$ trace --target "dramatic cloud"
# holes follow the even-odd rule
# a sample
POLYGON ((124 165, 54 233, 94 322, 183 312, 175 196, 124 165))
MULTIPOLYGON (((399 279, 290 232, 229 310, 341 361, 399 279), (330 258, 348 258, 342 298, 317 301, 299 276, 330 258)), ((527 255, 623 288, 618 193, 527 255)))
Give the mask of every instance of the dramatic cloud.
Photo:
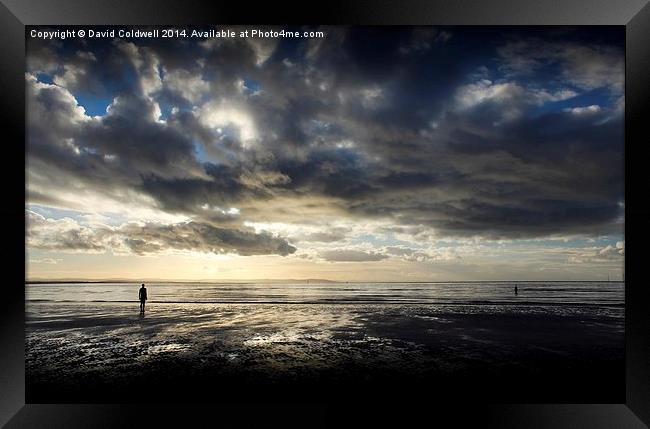
POLYGON ((494 83, 487 79, 483 79, 478 82, 466 85, 460 87, 457 93, 457 99, 460 109, 470 108, 488 101, 499 103, 512 104, 527 104, 542 105, 548 102, 562 101, 577 96, 576 92, 569 90, 562 90, 552 93, 545 90, 535 89, 526 89, 516 83, 511 82, 501 83, 494 83))
POLYGON ((95 253, 103 251, 107 245, 108 238, 105 230, 96 230, 92 228, 79 225, 77 222, 70 218, 56 219, 48 219, 36 213, 30 211, 26 211, 27 237, 27 243, 28 247, 38 249, 94 252, 95 253))
POLYGON ((193 222, 166 225, 156 224, 125 224, 117 228, 90 226, 82 225, 70 218, 65 218, 57 220, 45 217, 27 210, 28 237, 28 246, 34 249, 93 252, 95 253, 108 251, 121 252, 128 251, 138 254, 158 253, 167 250, 177 250, 219 254, 234 253, 245 256, 274 254, 285 256, 294 253, 296 249, 284 240, 265 232, 259 233, 250 230, 218 228, 208 224, 193 222))
POLYGON ((40 249, 104 252, 109 249, 144 254, 171 250, 248 255, 290 255, 303 246, 326 261, 376 261, 397 258, 421 263, 454 257, 411 245, 448 238, 489 240, 621 236, 623 212, 623 92, 624 60, 621 35, 582 27, 563 31, 505 29, 478 31, 460 28, 366 28, 324 27, 326 37, 309 39, 268 39, 144 40, 30 41, 27 51, 27 203, 113 218, 111 226, 78 222, 62 215, 30 219, 29 246, 40 249), (385 230, 369 239, 369 225, 385 230), (267 232, 251 229, 251 225, 271 224, 267 232))
POLYGON ((624 57, 621 46, 612 46, 596 44, 587 44, 576 42, 553 42, 532 38, 508 43, 498 49, 499 54, 504 60, 503 68, 514 74, 528 74, 533 73, 545 67, 556 67, 563 79, 581 89, 588 90, 605 87, 617 92, 623 92, 624 57))
POLYGON ((603 263, 613 261, 618 261, 622 263, 625 252, 625 245, 624 241, 620 241, 613 245, 611 244, 601 248, 593 248, 570 257, 570 261, 576 263, 603 263))

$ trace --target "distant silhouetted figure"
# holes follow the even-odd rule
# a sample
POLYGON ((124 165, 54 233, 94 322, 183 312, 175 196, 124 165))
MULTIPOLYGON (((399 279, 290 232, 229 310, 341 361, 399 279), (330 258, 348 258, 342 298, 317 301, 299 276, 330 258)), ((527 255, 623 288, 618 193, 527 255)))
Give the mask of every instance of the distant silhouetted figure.
MULTIPOLYGON (((518 295, 518 288, 516 285, 514 289, 514 294, 517 295, 518 295)), ((146 292, 145 295, 146 297, 146 292)))
POLYGON ((147 290, 144 284, 142 284, 140 289, 139 290, 140 310, 141 313, 144 313, 145 309, 145 302, 147 299, 147 290))

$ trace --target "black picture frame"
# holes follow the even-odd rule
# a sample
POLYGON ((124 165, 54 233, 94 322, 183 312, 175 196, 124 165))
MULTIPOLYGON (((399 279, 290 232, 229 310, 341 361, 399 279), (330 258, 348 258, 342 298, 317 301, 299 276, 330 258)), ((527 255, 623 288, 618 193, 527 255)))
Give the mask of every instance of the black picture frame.
POLYGON ((453 422, 453 427, 546 428, 643 428, 650 424, 650 312, 648 308, 648 286, 644 280, 645 247, 650 237, 644 150, 648 143, 646 115, 650 98, 650 5, 647 0, 610 1, 462 0, 449 1, 441 0, 339 0, 298 6, 289 2, 272 1, 254 5, 242 2, 219 3, 182 0, 49 0, 0 0, 0 101, 5 153, 2 177, 4 201, 0 208, 5 241, 0 248, 5 274, 0 303, 0 424, 9 428, 28 427, 116 427, 164 424, 192 427, 199 421, 209 421, 218 426, 278 421, 284 425, 319 426, 398 423, 402 427, 409 427, 416 418, 426 418, 433 427, 441 420, 453 422), (25 25, 170 24, 333 24, 511 25, 622 25, 626 32, 626 141, 625 145, 626 199, 625 225, 626 229, 626 402, 622 404, 489 404, 448 404, 428 403, 425 396, 420 403, 391 410, 386 407, 399 392, 387 392, 386 404, 347 404, 310 402, 285 404, 277 409, 283 398, 270 398, 266 404, 250 404, 243 398, 233 398, 233 404, 148 404, 145 418, 135 405, 25 404, 24 371, 24 289, 18 285, 24 283, 24 227, 24 177, 24 115, 25 25))

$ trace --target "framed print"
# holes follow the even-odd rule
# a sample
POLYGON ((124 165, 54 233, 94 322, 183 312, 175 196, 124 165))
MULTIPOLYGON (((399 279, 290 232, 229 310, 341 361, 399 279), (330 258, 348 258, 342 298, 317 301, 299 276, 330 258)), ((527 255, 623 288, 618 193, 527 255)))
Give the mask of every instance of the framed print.
POLYGON ((251 10, 240 4, 226 10, 195 2, 64 2, 3 2, 3 111, 8 147, 4 220, 9 224, 5 254, 11 274, 4 299, 3 418, 8 427, 152 424, 264 424, 271 415, 284 424, 415 424, 416 417, 471 427, 642 427, 650 421, 647 296, 642 269, 648 215, 642 152, 648 89, 647 27, 650 8, 641 0, 617 8, 603 2, 585 12, 577 2, 562 5, 504 2, 329 4, 319 16, 274 4, 251 10))

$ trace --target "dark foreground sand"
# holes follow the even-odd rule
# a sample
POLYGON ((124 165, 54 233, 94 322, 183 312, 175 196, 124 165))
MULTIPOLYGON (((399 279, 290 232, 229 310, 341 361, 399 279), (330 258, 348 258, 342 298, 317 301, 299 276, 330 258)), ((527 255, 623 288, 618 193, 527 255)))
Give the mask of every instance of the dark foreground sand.
POLYGON ((318 400, 332 398, 349 401, 359 398, 412 397, 448 400, 468 399, 495 402, 583 402, 624 403, 624 311, 623 307, 521 306, 461 306, 377 304, 150 304, 144 317, 139 316, 137 303, 28 303, 27 307, 26 344, 26 402, 75 402, 192 401, 246 399, 318 400))

